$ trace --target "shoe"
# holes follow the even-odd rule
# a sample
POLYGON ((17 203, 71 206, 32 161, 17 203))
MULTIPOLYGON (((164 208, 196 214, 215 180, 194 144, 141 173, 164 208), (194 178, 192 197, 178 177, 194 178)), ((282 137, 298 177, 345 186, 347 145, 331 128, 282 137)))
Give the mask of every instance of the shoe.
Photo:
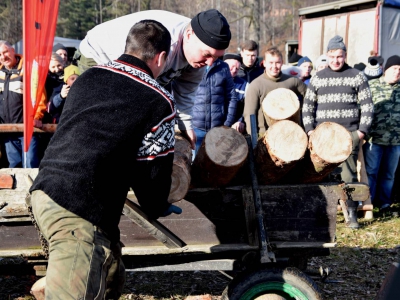
POLYGON ((391 215, 393 214, 391 208, 389 204, 386 204, 382 205, 382 206, 379 211, 382 215, 391 215))

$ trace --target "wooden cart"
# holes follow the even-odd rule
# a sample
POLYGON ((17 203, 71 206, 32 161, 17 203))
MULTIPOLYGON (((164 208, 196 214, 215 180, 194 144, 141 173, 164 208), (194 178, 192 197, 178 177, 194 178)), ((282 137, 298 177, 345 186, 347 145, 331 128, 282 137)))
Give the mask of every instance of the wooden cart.
MULTIPOLYGON (((234 271, 236 275, 223 294, 223 299, 254 299, 261 295, 278 295, 283 299, 322 299, 321 294, 313 281, 300 270, 306 269, 308 257, 329 255, 329 248, 335 246, 336 219, 338 199, 346 200, 346 190, 359 200, 367 200, 369 196, 368 186, 362 183, 347 185, 332 183, 258 186, 252 161, 252 151, 249 151, 249 170, 250 184, 241 186, 230 186, 223 189, 200 188, 190 190, 185 199, 176 203, 184 212, 180 215, 173 215, 157 220, 150 220, 141 210, 133 193, 128 193, 126 202, 120 224, 121 240, 124 244, 123 259, 127 270, 156 271, 178 271, 211 270, 234 271)), ((38 238, 38 234, 31 221, 25 203, 25 197, 32 180, 37 175, 38 169, 0 169, 0 173, 12 174, 15 179, 14 188, 0 190, 0 223, 0 257, 23 257, 27 263, 33 265, 38 275, 45 275, 46 263, 38 238)), ((248 136, 249 148, 251 142, 248 136)))

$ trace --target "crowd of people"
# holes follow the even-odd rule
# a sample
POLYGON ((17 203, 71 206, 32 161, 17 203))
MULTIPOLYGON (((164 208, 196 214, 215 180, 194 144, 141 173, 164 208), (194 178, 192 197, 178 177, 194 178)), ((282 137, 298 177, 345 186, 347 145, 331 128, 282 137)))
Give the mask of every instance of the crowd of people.
MULTIPOLYGON (((262 136, 268 128, 261 106, 268 93, 278 88, 290 89, 297 95, 300 103, 303 128, 310 137, 318 125, 326 121, 339 123, 350 132, 353 143, 352 154, 337 170, 345 182, 357 182, 357 160, 360 144, 363 148, 372 200, 384 211, 390 209, 394 177, 400 155, 400 57, 396 55, 386 58, 372 56, 362 71, 346 64, 347 49, 341 36, 330 38, 326 51, 313 63, 309 57, 293 53, 288 64, 299 67, 295 77, 283 72, 283 55, 277 47, 271 47, 264 52, 262 64, 259 60, 259 46, 256 41, 249 40, 242 44, 240 53, 225 53, 231 38, 229 23, 219 11, 212 9, 198 13, 193 19, 165 11, 145 11, 131 14, 99 25, 88 32, 76 53, 76 65, 69 62, 67 49, 61 44, 54 45, 44 92, 34 119, 34 126, 41 127, 44 122, 59 124, 42 157, 38 154, 39 140, 34 136, 24 163, 22 135, 9 135, 3 141, 10 168, 19 167, 40 168, 31 190, 33 211, 38 225, 50 246, 46 296, 67 299, 105 295, 107 299, 118 299, 124 279, 118 225, 127 190, 133 189, 142 208, 152 219, 180 212, 179 207, 168 203, 174 147, 174 132, 176 125, 190 142, 194 153, 198 151, 208 131, 217 126, 229 126, 242 133, 251 133, 250 115, 256 115, 258 136, 262 136), (73 268, 75 259, 79 259, 80 269, 73 268)), ((0 122, 5 123, 22 123, 23 109, 22 101, 23 59, 7 41, 0 41, 0 122)), ((346 226, 357 229, 357 202, 348 199, 347 204, 350 219, 346 226)))

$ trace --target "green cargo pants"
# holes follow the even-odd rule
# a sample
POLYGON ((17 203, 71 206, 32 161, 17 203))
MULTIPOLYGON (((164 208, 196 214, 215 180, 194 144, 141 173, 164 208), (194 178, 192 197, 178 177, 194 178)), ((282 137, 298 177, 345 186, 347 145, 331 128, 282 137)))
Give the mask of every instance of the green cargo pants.
POLYGON ((49 243, 49 255, 45 293, 46 299, 118 299, 121 294, 125 278, 124 268, 121 259, 121 248, 118 244, 112 246, 105 233, 99 228, 87 221, 60 206, 42 191, 37 190, 32 193, 32 208, 35 219, 43 235, 49 243))

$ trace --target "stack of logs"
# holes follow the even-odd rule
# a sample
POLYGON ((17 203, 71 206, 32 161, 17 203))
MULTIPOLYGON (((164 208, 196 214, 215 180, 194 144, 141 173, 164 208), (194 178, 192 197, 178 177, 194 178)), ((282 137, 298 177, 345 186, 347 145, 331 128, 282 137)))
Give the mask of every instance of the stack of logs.
MULTIPOLYGON (((331 122, 321 123, 308 138, 301 124, 300 109, 299 101, 295 93, 288 89, 280 88, 269 93, 262 103, 265 120, 268 129, 263 136, 258 139, 254 152, 254 161, 259 185, 292 183, 293 184, 321 182, 339 165, 348 158, 352 149, 352 141, 350 133, 341 125, 331 122)), ((192 164, 192 153, 189 142, 177 132, 171 191, 169 199, 170 203, 182 200, 191 187, 223 187, 232 183, 247 184, 249 179, 246 163, 248 154, 248 146, 245 137, 233 129, 222 125, 208 131, 192 164)))

